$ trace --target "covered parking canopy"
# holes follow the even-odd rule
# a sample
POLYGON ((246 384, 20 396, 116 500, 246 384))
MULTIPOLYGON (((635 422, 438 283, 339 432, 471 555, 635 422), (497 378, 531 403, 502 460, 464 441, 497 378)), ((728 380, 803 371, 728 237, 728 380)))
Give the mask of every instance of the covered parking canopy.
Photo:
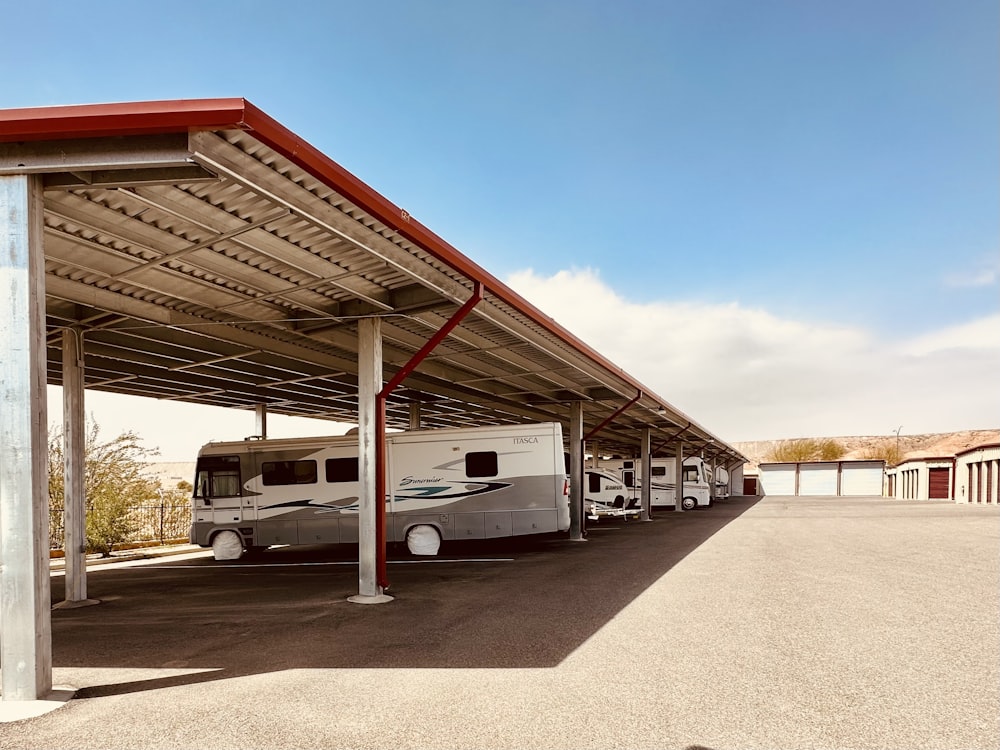
MULTIPOLYGON (((569 426, 571 455, 582 457, 584 438, 598 435, 602 451, 636 456, 642 449, 675 453, 672 441, 682 440, 723 465, 744 461, 742 455, 563 328, 409 215, 247 101, 237 98, 0 110, 0 230, 4 287, 0 310, 4 362, 0 446, 3 615, 24 606, 24 580, 47 589, 47 566, 43 566, 45 426, 44 384, 64 384, 74 393, 87 389, 362 424, 362 450, 377 411, 368 389, 394 377, 407 379, 383 400, 387 427, 438 427, 557 421, 569 426), (429 353, 422 350, 450 320, 453 326, 429 353)), ((8 699, 8 673, 10 637, 3 640, 4 699, 8 699)), ((34 632, 47 617, 46 600, 36 599, 34 632)))

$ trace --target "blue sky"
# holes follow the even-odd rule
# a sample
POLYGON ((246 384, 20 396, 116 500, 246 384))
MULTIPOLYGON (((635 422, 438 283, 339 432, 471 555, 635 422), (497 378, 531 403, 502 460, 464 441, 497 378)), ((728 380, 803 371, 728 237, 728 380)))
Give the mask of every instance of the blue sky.
POLYGON ((0 107, 241 95, 308 140, 591 343, 725 439, 889 432, 901 422, 922 431, 991 427, 1000 423, 1000 390, 967 370, 997 371, 1000 360, 1000 98, 999 5, 993 0, 746 1, 580 2, 250 2, 94 3, 0 0, 7 31, 0 53, 0 107), (850 400, 829 414, 808 405, 841 382, 862 390, 876 379, 881 400, 850 400), (846 358, 860 361, 796 402, 787 398, 789 372, 808 383, 811 365, 837 370, 846 358), (644 356, 651 346, 669 350, 688 335, 707 344, 702 362, 644 356), (917 400, 958 389, 982 396, 942 406, 939 416, 920 415, 917 400), (576 318, 581 294, 605 303, 604 320, 576 318), (756 409, 734 420, 735 406, 719 406, 734 389, 756 409), (804 337, 819 348, 810 361, 795 342, 804 337), (758 368, 731 367, 737 356, 758 368), (705 382, 699 371, 727 372, 705 382), (633 318, 659 320, 647 329, 633 318))

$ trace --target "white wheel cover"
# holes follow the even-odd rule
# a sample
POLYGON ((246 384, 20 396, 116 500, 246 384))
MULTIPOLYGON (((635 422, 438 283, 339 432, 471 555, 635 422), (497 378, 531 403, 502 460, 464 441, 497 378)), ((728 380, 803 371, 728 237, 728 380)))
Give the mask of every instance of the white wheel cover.
POLYGON ((243 553, 243 548, 241 540, 239 536, 235 531, 227 530, 219 533, 213 538, 212 547, 215 560, 235 560, 240 558, 243 553))
POLYGON ((438 533, 433 527, 425 525, 413 527, 407 534, 407 543, 409 551, 415 555, 436 555, 440 545, 440 539, 438 533))

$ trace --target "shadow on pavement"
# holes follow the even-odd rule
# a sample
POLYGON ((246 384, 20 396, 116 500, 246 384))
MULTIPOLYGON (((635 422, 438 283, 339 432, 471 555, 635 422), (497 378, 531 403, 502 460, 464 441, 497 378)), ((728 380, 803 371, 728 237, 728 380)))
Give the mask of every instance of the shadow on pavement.
MULTIPOLYGON (((539 668, 554 667, 704 541, 755 505, 760 498, 736 498, 688 513, 656 512, 652 522, 603 523, 589 527, 587 542, 570 542, 565 535, 506 539, 442 547, 443 557, 426 562, 390 552, 389 574, 393 603, 365 607, 345 601, 357 591, 356 547, 299 547, 270 550, 259 558, 227 564, 205 559, 102 571, 88 577, 88 595, 103 602, 97 607, 53 611, 53 662, 56 667, 195 670, 211 671, 82 688, 77 698, 97 697, 291 669, 362 668, 539 668)), ((53 602, 62 599, 62 579, 53 579, 53 602)))

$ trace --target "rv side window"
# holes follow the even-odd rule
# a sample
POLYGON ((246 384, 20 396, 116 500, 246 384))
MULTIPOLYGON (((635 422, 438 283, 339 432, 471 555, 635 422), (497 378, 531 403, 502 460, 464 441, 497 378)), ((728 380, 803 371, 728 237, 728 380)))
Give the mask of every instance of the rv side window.
POLYGON ((265 486, 303 484, 311 484, 317 482, 317 465, 315 460, 307 460, 303 461, 275 461, 262 463, 262 481, 265 486))
POLYGON ((651 477, 666 477, 666 466, 651 466, 651 477))
POLYGON ((634 469, 634 462, 632 461, 624 461, 622 465, 624 470, 625 469, 634 469))
POLYGON ((588 474, 589 484, 589 492, 594 493, 599 493, 601 490, 601 475, 590 473, 592 474, 588 474))
POLYGON ((697 482, 699 479, 698 467, 694 466, 689 466, 684 468, 683 482, 697 482))
POLYGON ((194 496, 201 498, 212 498, 235 497, 240 496, 240 462, 238 456, 208 456, 198 458, 194 496))
POLYGON ((635 488, 635 475, 633 470, 627 470, 622 472, 623 482, 627 487, 631 488, 635 488))
POLYGON ((325 464, 326 481, 330 483, 353 482, 359 481, 358 457, 342 458, 326 459, 325 464))
POLYGON ((485 451, 483 452, 471 452, 466 454, 465 459, 467 477, 492 477, 498 475, 498 453, 491 451, 485 451))

